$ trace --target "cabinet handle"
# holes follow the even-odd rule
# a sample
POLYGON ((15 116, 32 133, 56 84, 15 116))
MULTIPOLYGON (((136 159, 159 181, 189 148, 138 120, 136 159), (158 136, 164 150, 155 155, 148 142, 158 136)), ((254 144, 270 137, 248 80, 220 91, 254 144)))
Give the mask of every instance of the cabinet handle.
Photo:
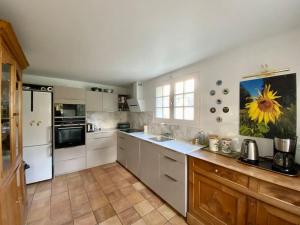
POLYGON ((124 139, 124 137, 119 137, 120 139, 124 139))
POLYGON ((164 174, 164 176, 171 180, 175 182, 176 182, 178 181, 174 178, 166 174, 164 174))
POLYGON ((168 156, 164 155, 165 158, 175 162, 178 161, 168 156))
POLYGON ((120 147, 118 147, 122 150, 126 150, 124 148, 120 147))
POLYGON ((215 173, 218 173, 220 171, 217 169, 215 169, 215 173))

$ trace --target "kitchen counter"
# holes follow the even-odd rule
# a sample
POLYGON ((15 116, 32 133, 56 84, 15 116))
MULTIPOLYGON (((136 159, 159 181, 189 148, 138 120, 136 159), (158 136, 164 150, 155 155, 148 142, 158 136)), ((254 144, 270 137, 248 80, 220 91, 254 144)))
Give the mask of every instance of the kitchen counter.
POLYGON ((206 146, 203 146, 193 145, 187 142, 178 140, 171 140, 163 142, 160 142, 149 139, 158 135, 148 134, 141 132, 128 133, 120 131, 118 131, 124 134, 138 138, 145 141, 153 143, 158 145, 175 151, 183 154, 187 154, 205 147, 206 146))
POLYGON ((287 188, 297 191, 300 191, 300 177, 291 177, 264 170, 240 163, 235 159, 230 158, 207 151, 203 151, 193 151, 188 153, 188 155, 208 162, 224 167, 255 178, 281 186, 287 188))

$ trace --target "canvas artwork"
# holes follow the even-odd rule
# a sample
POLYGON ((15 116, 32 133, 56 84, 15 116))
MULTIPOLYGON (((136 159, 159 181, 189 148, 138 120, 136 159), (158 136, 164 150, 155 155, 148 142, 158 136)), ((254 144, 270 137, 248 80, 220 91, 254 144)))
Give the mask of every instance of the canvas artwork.
POLYGON ((273 139, 274 137, 287 138, 296 137, 296 121, 297 117, 296 96, 296 74, 287 74, 289 75, 284 75, 264 78, 244 81, 240 82, 240 134, 246 136, 268 138, 273 139))

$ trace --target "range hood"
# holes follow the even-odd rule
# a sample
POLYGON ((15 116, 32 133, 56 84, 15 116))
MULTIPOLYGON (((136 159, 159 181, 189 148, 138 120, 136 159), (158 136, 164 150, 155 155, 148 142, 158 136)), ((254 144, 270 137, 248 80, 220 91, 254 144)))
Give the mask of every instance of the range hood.
POLYGON ((143 97, 143 82, 142 82, 136 81, 138 82, 133 83, 132 88, 132 98, 128 99, 127 98, 127 103, 131 112, 144 112, 145 110, 145 103, 143 97))

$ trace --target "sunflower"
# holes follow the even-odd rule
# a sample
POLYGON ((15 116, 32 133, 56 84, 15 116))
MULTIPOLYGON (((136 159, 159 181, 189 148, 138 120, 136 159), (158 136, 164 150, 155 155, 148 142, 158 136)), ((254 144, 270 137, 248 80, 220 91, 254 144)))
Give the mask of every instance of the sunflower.
POLYGON ((250 97, 254 100, 253 101, 249 103, 247 103, 245 108, 248 109, 248 115, 250 119, 254 121, 258 121, 260 124, 263 120, 265 124, 267 124, 271 121, 274 124, 280 117, 282 113, 281 108, 283 107, 275 100, 277 99, 281 97, 282 96, 276 96, 277 92, 277 91, 273 92, 275 91, 270 90, 271 86, 270 84, 266 84, 263 91, 264 92, 258 91, 258 96, 254 97, 250 97))

